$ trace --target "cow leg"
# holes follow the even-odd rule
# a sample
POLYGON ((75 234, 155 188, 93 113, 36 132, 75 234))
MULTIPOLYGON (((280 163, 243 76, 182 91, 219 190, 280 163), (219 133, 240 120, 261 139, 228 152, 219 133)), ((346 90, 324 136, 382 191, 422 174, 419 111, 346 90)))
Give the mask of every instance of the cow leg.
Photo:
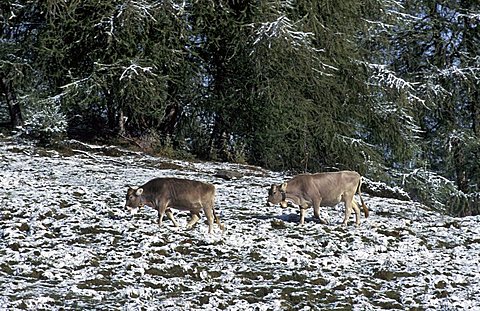
POLYGON ((173 222, 175 227, 179 227, 179 225, 177 221, 175 219, 172 211, 170 210, 172 209, 167 209, 166 212, 167 217, 173 222))
POLYGON ((163 218, 166 212, 167 208, 166 206, 162 206, 158 208, 158 223, 160 227, 162 226, 163 222, 163 218))
POLYGON ((355 213, 356 219, 356 225, 359 226, 360 224, 360 210, 355 200, 353 198, 352 200, 352 206, 355 213))
POLYGON ((191 217, 190 221, 187 224, 186 228, 188 229, 192 229, 195 224, 199 221, 200 217, 201 216, 197 213, 195 213, 191 212, 191 217))
POLYGON ((211 233, 213 230, 214 218, 213 211, 211 206, 207 206, 209 207, 204 207, 203 209, 207 218, 208 225, 209 227, 209 231, 207 232, 211 233))
POLYGON ((300 225, 303 225, 305 221, 305 217, 306 211, 308 207, 308 205, 302 206, 304 205, 300 205, 300 225))
POLYGON ((304 223, 305 213, 305 209, 302 207, 300 207, 300 225, 303 225, 304 223))
POLYGON ((320 217, 320 203, 322 202, 314 202, 314 217, 318 219, 319 219, 320 223, 325 225, 328 224, 328 219, 325 219, 325 220, 320 217))
POLYGON ((352 201, 350 200, 345 202, 345 215, 344 220, 342 224, 344 226, 346 226, 351 215, 352 209, 352 201))
POLYGON ((314 206, 314 218, 316 218, 320 220, 321 222, 320 211, 320 206, 314 206))

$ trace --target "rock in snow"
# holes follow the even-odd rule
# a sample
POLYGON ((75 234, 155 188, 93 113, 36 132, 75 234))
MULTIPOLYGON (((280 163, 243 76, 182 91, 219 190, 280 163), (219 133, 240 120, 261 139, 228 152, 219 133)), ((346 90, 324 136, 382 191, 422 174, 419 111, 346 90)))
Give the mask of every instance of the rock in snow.
MULTIPOLYGON (((0 310, 42 309, 47 310, 75 309, 138 310, 480 310, 480 217, 454 218, 438 214, 417 203, 369 196, 363 197, 372 213, 359 228, 354 226, 353 215, 349 227, 342 227, 343 205, 322 210, 324 218, 328 213, 330 225, 322 225, 313 219, 313 211, 309 209, 305 226, 298 226, 299 215, 296 208, 265 207, 268 186, 289 178, 278 173, 262 171, 260 175, 251 167, 231 164, 172 162, 171 170, 159 164, 171 161, 130 152, 118 153, 113 159, 93 147, 84 152, 67 155, 3 141, 0 146, 0 294, 0 310), (213 183, 217 188, 216 210, 227 227, 224 233, 217 229, 213 235, 207 235, 207 225, 200 223, 192 230, 175 229, 167 219, 160 229, 156 223, 156 211, 147 207, 132 217, 122 208, 127 185, 139 185, 152 178, 164 176, 187 178, 213 183), (236 172, 242 178, 224 179, 213 176, 218 171, 236 172)), ((176 211, 179 222, 185 227, 188 215, 176 211)))

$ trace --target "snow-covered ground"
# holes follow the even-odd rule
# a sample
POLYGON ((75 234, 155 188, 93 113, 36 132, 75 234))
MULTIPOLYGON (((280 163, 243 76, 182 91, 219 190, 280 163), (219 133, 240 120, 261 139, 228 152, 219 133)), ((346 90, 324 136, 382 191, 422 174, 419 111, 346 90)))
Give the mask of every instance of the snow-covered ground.
MULTIPOLYGON (((198 163, 175 161, 126 152, 117 156, 106 156, 101 148, 64 155, 48 150, 2 141, 0 145, 0 310, 61 310, 66 309, 101 310, 371 310, 386 309, 409 310, 480 310, 480 217, 454 218, 438 214, 416 203, 364 196, 371 213, 358 229, 353 224, 353 215, 349 227, 339 226, 343 216, 343 206, 323 210, 330 220, 330 225, 323 225, 313 220, 313 211, 309 209, 305 226, 298 226, 299 215, 295 208, 265 207, 268 185, 282 182, 286 177, 280 174, 246 166, 215 163, 198 163), (227 228, 223 235, 217 226, 213 235, 207 235, 207 226, 202 220, 193 230, 175 229, 167 219, 159 229, 156 211, 147 207, 135 216, 128 215, 123 208, 127 185, 140 185, 153 177, 174 176, 214 183, 217 188, 216 208, 227 228), (226 181, 213 175, 220 169, 240 172, 243 177, 226 181)), ((176 213, 181 225, 186 225, 187 214, 176 213)))

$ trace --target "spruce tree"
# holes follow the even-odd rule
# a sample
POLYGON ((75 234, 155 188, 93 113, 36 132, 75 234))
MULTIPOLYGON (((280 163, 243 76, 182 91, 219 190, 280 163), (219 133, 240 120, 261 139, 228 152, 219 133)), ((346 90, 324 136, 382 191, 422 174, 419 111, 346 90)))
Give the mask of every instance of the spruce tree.
POLYGON ((395 57, 391 63, 392 68, 403 78, 415 83, 418 96, 422 98, 424 104, 416 110, 416 118, 421 127, 421 136, 423 144, 422 156, 425 168, 438 173, 454 181, 456 186, 448 195, 452 199, 451 203, 446 199, 442 202, 451 213, 461 215, 479 213, 478 186, 480 171, 480 164, 477 159, 480 151, 480 142, 478 132, 479 111, 478 106, 478 87, 480 63, 478 62, 480 35, 478 28, 478 12, 480 12, 480 4, 476 1, 454 1, 444 2, 426 0, 424 1, 403 1, 403 15, 409 17, 407 21, 399 26, 391 38, 395 45, 394 53, 395 57))

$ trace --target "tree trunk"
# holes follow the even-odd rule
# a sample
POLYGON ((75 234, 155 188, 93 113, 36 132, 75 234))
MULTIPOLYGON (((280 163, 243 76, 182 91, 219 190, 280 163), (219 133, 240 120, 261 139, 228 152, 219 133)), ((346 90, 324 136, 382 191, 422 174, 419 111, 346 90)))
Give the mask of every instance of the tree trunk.
POLYGON ((213 130, 211 136, 209 146, 209 157, 215 160, 225 161, 232 160, 232 158, 228 150, 228 135, 225 129, 224 121, 221 116, 217 115, 215 118, 215 122, 213 130))
POLYGON ((456 183, 459 190, 467 194, 468 186, 465 168, 465 162, 466 164, 463 145, 462 141, 458 138, 452 138, 451 143, 454 158, 454 162, 456 177, 456 183))
POLYGON ((125 136, 126 133, 125 128, 125 119, 124 114, 122 109, 119 109, 118 124, 118 134, 121 136, 125 136))
POLYGON ((170 104, 165 108, 165 114, 161 124, 160 125, 160 129, 162 133, 166 136, 173 136, 178 121, 180 116, 181 110, 181 109, 177 102, 170 104))
POLYGON ((471 103, 472 123, 472 129, 474 133, 477 138, 480 138, 480 102, 476 99, 480 99, 480 95, 478 91, 475 91, 474 96, 473 95, 474 100, 471 103))
POLYGON ((114 96, 112 96, 111 91, 107 88, 103 88, 103 92, 105 97, 107 110, 108 128, 108 130, 114 132, 119 129, 116 128, 118 124, 116 106, 115 108, 114 96))
POLYGON ((23 120, 19 103, 17 102, 15 94, 13 90, 12 81, 7 80, 7 79, 3 73, 0 73, 0 90, 6 101, 9 110, 10 120, 10 124, 11 128, 15 128, 15 127, 23 125, 23 120))

